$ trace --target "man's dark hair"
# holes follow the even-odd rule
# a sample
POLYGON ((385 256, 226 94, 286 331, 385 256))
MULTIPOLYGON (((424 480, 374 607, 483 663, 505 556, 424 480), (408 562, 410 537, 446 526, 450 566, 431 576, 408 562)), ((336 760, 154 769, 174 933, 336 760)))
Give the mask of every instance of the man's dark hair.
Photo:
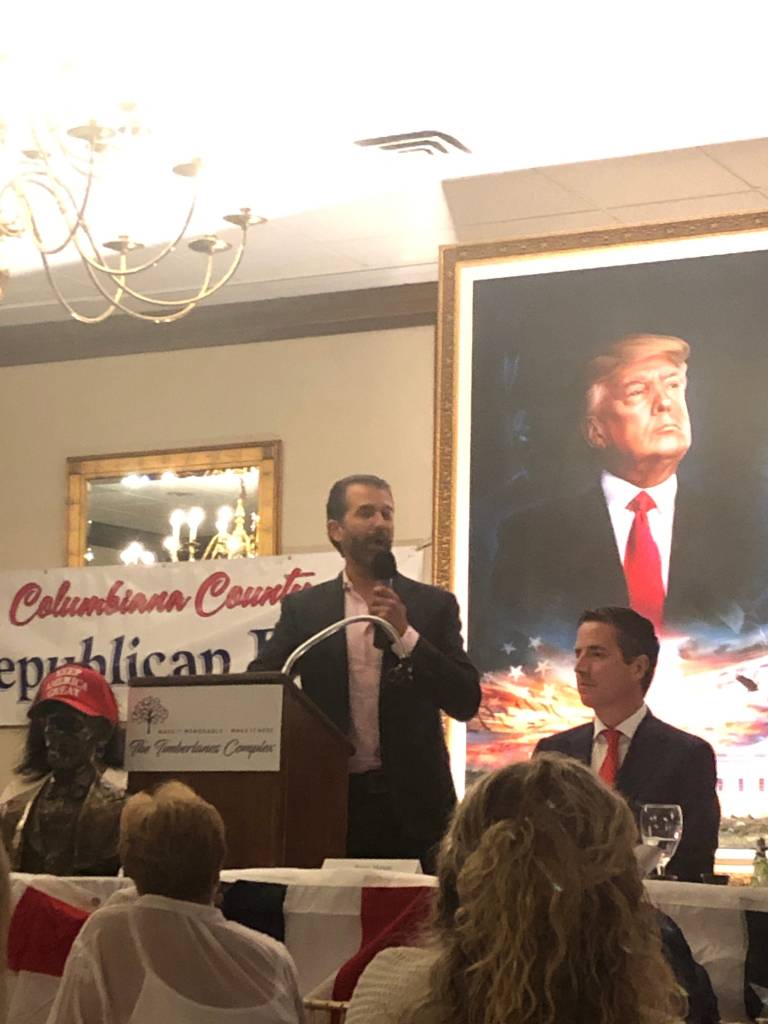
MULTIPOLYGON (((326 506, 326 520, 342 521, 347 508, 346 496, 349 486, 358 484, 392 492, 390 484, 385 480, 375 475, 363 474, 357 474, 348 476, 337 481, 331 486, 326 506)), ((341 550, 338 544, 331 539, 331 543, 339 551, 341 550)))
POLYGON ((659 653, 659 642, 656 636, 653 625, 650 621, 630 608, 614 606, 608 606, 592 610, 587 610, 580 616, 578 626, 590 622, 606 623, 614 628, 618 645, 624 661, 628 664, 638 656, 644 655, 648 658, 649 666, 642 680, 643 695, 647 692, 654 675, 659 653))
POLYGON ((381 490, 392 491, 390 484, 385 480, 375 475, 357 474, 348 476, 337 481, 333 485, 329 493, 326 509, 328 520, 341 521, 346 511, 346 495, 348 487, 357 484, 373 487, 381 490))

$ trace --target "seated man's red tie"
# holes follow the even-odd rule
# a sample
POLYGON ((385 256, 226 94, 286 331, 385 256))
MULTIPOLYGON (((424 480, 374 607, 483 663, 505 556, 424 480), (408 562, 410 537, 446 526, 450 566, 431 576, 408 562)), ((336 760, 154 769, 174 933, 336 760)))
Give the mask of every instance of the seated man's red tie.
POLYGON ((605 738, 607 745, 606 755, 598 772, 599 776, 609 785, 614 785, 619 766, 619 742, 622 734, 619 730, 608 728, 602 731, 601 735, 605 738))

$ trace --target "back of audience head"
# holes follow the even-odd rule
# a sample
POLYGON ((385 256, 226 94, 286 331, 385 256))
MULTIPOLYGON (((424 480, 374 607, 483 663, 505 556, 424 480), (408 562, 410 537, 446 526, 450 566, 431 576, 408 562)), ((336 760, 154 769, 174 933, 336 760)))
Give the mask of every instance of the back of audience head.
POLYGON ((561 755, 541 754, 529 762, 513 764, 481 778, 457 810, 438 859, 439 891, 435 924, 438 959, 432 972, 430 1001, 436 1020, 469 1024, 559 1024, 563 1021, 599 1024, 667 1021, 684 1014, 674 979, 662 955, 653 911, 646 899, 634 856, 637 829, 628 806, 583 765, 561 755))
POLYGON ((120 832, 120 856, 126 875, 133 879, 140 895, 153 894, 193 902, 208 903, 212 901, 226 852, 225 827, 219 812, 187 786, 176 780, 161 785, 151 793, 140 792, 128 800, 122 812, 120 832))

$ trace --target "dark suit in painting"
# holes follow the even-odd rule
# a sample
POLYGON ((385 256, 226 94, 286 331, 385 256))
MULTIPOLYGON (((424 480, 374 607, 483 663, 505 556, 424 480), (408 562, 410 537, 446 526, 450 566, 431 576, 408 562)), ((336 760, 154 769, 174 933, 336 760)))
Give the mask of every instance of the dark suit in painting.
MULTIPOLYGON (((390 673, 398 661, 388 648, 383 653, 379 707, 379 720, 382 766, 402 829, 425 852, 440 839, 456 801, 440 714, 441 710, 457 720, 468 720, 475 714, 480 700, 479 675, 463 650, 457 602, 449 592, 396 575, 392 587, 406 607, 409 624, 420 634, 411 656, 412 678, 390 673)), ((279 670, 287 656, 305 639, 345 616, 342 576, 285 598, 274 635, 248 670, 279 670)), ((350 719, 346 637, 343 630, 308 652, 297 665, 304 691, 345 734, 349 731, 350 719)))
MULTIPOLYGON (((585 609, 609 605, 629 606, 627 588, 603 491, 599 483, 581 493, 537 504, 510 516, 499 530, 499 543, 492 576, 492 604, 485 644, 497 658, 500 645, 523 634, 540 636, 570 647, 574 623, 585 609)), ((735 558, 731 536, 738 528, 723 529, 723 517, 714 509, 715 495, 707 500, 687 492, 681 483, 676 499, 667 595, 664 606, 665 627, 686 631, 696 622, 738 633, 743 623, 745 610, 739 602, 746 574, 735 558)))
MULTIPOLYGON (((701 881, 701 875, 712 873, 718 838, 720 811, 716 790, 716 769, 714 753, 710 745, 700 738, 670 726, 648 712, 637 728, 616 779, 616 788, 625 798, 637 816, 641 805, 648 803, 679 804, 683 812, 683 836, 677 852, 668 865, 668 873, 685 881, 701 881)), ((569 755, 590 765, 594 728, 591 722, 540 740, 535 751, 554 751, 569 755)))

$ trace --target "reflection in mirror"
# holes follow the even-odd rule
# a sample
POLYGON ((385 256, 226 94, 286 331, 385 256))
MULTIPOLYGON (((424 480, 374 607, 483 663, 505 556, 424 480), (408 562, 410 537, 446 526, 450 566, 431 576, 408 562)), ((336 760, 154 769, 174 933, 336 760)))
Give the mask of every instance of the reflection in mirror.
POLYGON ((159 562, 251 557, 276 553, 278 441, 255 445, 132 456, 105 456, 69 459, 68 565, 153 564, 159 562))

